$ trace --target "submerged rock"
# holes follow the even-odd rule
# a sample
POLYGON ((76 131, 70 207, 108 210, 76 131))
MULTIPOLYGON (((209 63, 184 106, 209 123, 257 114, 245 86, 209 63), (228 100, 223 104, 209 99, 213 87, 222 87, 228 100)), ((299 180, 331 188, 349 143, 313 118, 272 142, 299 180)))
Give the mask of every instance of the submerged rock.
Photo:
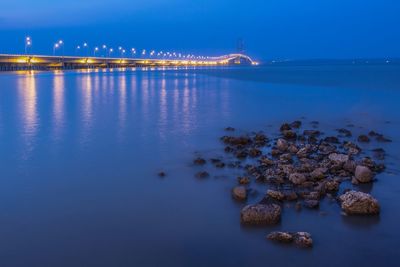
POLYGON ((196 165, 202 165, 206 164, 206 160, 202 158, 198 157, 199 158, 194 159, 193 163, 196 165))
POLYGON ((370 138, 366 135, 360 135, 357 140, 360 142, 366 143, 370 142, 370 138))
POLYGON ((332 161, 338 163, 343 164, 347 161, 349 160, 349 156, 344 154, 333 153, 328 156, 328 158, 332 161))
POLYGON ((309 248, 313 246, 313 241, 310 233, 306 232, 298 232, 294 233, 288 232, 275 231, 267 235, 267 239, 277 242, 286 243, 292 243, 292 242, 299 247, 305 248, 309 248))
POLYGON ((232 195, 236 200, 240 200, 241 201, 246 200, 247 196, 247 192, 245 187, 243 186, 237 186, 232 189, 232 195))
POLYGON ((244 207, 241 211, 241 222, 244 224, 275 224, 279 222, 281 217, 281 206, 274 204, 256 204, 254 205, 248 205, 244 207))
POLYGON ((161 177, 165 177, 166 175, 167 174, 163 171, 162 171, 158 173, 158 176, 161 177))
POLYGON ((204 171, 203 171, 196 173, 195 177, 196 176, 198 178, 206 178, 210 176, 208 172, 204 171))
POLYGON ((339 197, 341 203, 341 207, 343 211, 347 214, 352 215, 372 215, 380 213, 380 206, 377 200, 370 195, 362 192, 352 190, 345 193, 339 197))
POLYGON ((238 177, 238 180, 239 184, 246 185, 244 184, 249 184, 250 182, 250 178, 248 177, 238 177))

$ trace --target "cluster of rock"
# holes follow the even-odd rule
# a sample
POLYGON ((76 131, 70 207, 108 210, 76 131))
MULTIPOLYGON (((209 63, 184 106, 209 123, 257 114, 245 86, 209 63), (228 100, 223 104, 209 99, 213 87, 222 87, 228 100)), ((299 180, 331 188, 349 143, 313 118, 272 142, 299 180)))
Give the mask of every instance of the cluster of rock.
MULTIPOLYGON (((369 194, 351 190, 347 190, 337 197, 342 182, 348 180, 354 184, 367 183, 373 182, 376 175, 385 169, 385 165, 376 161, 383 161, 386 152, 381 148, 372 150, 371 156, 366 156, 368 151, 363 151, 356 143, 371 142, 372 138, 380 142, 390 142, 391 140, 378 133, 372 131, 367 134, 358 136, 355 141, 351 141, 352 134, 350 130, 342 128, 337 130, 337 136, 326 136, 317 129, 301 130, 302 124, 301 120, 290 123, 284 123, 279 130, 279 138, 269 139, 264 133, 260 132, 236 136, 231 135, 221 137, 221 141, 225 144, 224 151, 237 159, 226 163, 219 159, 211 159, 211 163, 220 168, 226 167, 245 169, 244 175, 237 178, 238 185, 232 189, 232 195, 235 200, 243 201, 247 200, 248 185, 254 180, 261 183, 266 183, 269 187, 263 199, 258 203, 244 206, 241 211, 241 223, 246 224, 275 224, 280 221, 282 205, 285 201, 295 202, 296 210, 304 207, 313 209, 318 208, 322 198, 328 197, 339 202, 343 211, 349 215, 369 215, 378 214, 380 210, 378 201, 369 194)), ((276 232, 269 234, 268 239, 293 242, 298 245, 308 247, 312 245, 312 240, 310 234, 302 232, 298 233, 276 232)), ((200 165, 206 164, 206 159, 196 158, 193 164, 200 165)), ((203 171, 196 174, 199 179, 210 176, 207 172, 203 171)), ((235 128, 227 127, 227 131, 233 132, 235 128)))
POLYGON ((298 246, 300 247, 309 248, 313 246, 313 242, 311 234, 307 232, 297 232, 293 233, 289 232, 283 232, 278 231, 274 232, 271 232, 271 233, 267 235, 267 239, 283 243, 293 243, 298 246))

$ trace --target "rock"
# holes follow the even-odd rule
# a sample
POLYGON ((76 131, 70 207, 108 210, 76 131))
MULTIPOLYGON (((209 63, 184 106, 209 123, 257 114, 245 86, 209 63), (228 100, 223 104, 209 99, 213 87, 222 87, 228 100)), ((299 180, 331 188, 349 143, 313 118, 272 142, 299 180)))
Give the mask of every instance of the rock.
POLYGON ((367 167, 366 166, 358 165, 355 170, 355 178, 358 182, 362 183, 366 183, 371 182, 374 176, 373 172, 367 167))
POLYGON ((226 126, 225 131, 235 131, 235 128, 231 127, 227 127, 226 126))
POLYGON ((357 140, 360 142, 366 143, 370 142, 370 138, 366 135, 360 135, 357 140))
POLYGON ((295 207, 296 211, 300 211, 302 208, 302 206, 300 202, 296 202, 295 207))
POLYGON ((292 234, 288 232, 284 232, 276 231, 275 232, 271 232, 271 233, 267 235, 267 239, 279 242, 288 243, 290 243, 294 241, 294 238, 292 234))
POLYGON ((253 148, 249 150, 249 155, 252 157, 258 157, 262 155, 262 154, 261 150, 254 148, 253 148))
POLYGON ((288 151, 293 154, 295 154, 299 151, 296 145, 292 144, 288 147, 288 151))
POLYGON ((280 221, 281 215, 281 206, 274 204, 256 204, 254 205, 248 205, 244 207, 241 211, 241 222, 244 224, 276 224, 280 221))
POLYGON ((292 173, 291 175, 290 173, 289 179, 292 183, 298 185, 304 183, 306 180, 306 178, 304 174, 300 173, 292 173))
POLYGON ((304 206, 311 209, 315 209, 319 207, 319 201, 317 200, 306 199, 308 200, 304 200, 304 206))
POLYGON ((195 174, 197 175, 194 175, 198 178, 205 178, 209 177, 209 173, 205 171, 202 171, 195 174))
POLYGON ((313 242, 311 234, 307 232, 298 232, 294 234, 294 242, 297 246, 305 248, 309 248, 313 246, 313 242))
POLYGON ((298 199, 298 196, 296 192, 288 192, 290 193, 285 193, 284 196, 285 199, 289 201, 293 201, 298 199))
POLYGON ((380 160, 384 160, 385 156, 385 150, 381 148, 377 148, 372 150, 373 151, 373 155, 376 159, 380 160))
POLYGON ((343 128, 336 130, 340 133, 339 134, 345 137, 351 137, 352 135, 351 131, 347 129, 343 128))
POLYGON ((325 178, 325 175, 326 169, 322 168, 318 168, 314 170, 310 173, 310 177, 314 180, 321 180, 325 178))
POLYGON ((217 162, 217 164, 216 162, 214 166, 217 168, 224 168, 225 167, 225 163, 223 162, 217 162))
POLYGON ((324 141, 328 143, 334 143, 338 144, 339 143, 339 139, 337 137, 333 136, 329 136, 325 138, 324 137, 324 141))
POLYGON ((158 176, 161 177, 165 177, 166 175, 167 174, 163 171, 162 171, 158 173, 158 176))
POLYGON ((294 139, 296 139, 297 135, 296 133, 291 130, 285 130, 287 131, 283 131, 282 134, 284 138, 289 140, 294 139))
POLYGON ((328 191, 338 191, 339 189, 339 185, 341 184, 337 181, 333 180, 328 180, 330 181, 327 181, 325 185, 325 189, 328 191))
POLYGON ((275 231, 267 235, 267 239, 278 242, 285 243, 292 243, 292 242, 299 247, 305 248, 309 248, 313 246, 313 241, 311 236, 312 235, 306 232, 299 232, 293 233, 287 232, 275 231))
POLYGON ((202 165, 206 164, 206 160, 202 158, 199 157, 197 158, 193 161, 195 165, 202 165))
POLYGON ((272 198, 277 200, 281 201, 285 199, 285 195, 282 192, 274 190, 267 190, 267 195, 272 198))
POLYGON ((354 161, 350 160, 346 161, 343 165, 343 169, 351 173, 354 173, 355 172, 356 164, 354 161))
POLYGON ((347 161, 349 160, 349 156, 344 154, 333 153, 329 155, 328 158, 332 161, 336 163, 343 164, 347 161))
POLYGON ((381 135, 381 136, 376 137, 376 140, 380 142, 392 142, 392 140, 381 135))
POLYGON ((248 152, 245 150, 241 150, 236 152, 236 157, 239 159, 244 159, 248 156, 248 152))
POLYGON ((280 138, 279 140, 278 138, 276 145, 277 149, 283 152, 287 150, 288 148, 288 142, 285 140, 280 138))
POLYGON ((318 136, 321 134, 320 131, 316 130, 304 130, 303 134, 309 136, 317 137, 318 136))
POLYGON ((380 207, 378 201, 370 195, 362 192, 351 190, 345 193, 339 197, 341 203, 341 207, 343 211, 347 214, 352 215, 369 215, 378 214, 380 211, 380 207))
POLYGON ((291 130, 291 128, 289 124, 287 123, 285 123, 281 125, 280 130, 281 132, 289 130, 291 130))
POLYGON ((249 184, 250 182, 250 178, 248 177, 238 177, 238 180, 239 184, 246 185, 244 184, 249 184))
POLYGON ((302 122, 297 120, 297 121, 292 122, 290 125, 291 128, 296 128, 297 129, 301 127, 302 123, 302 122))
POLYGON ((240 200, 241 201, 246 200, 247 196, 247 192, 245 187, 243 186, 237 186, 232 189, 232 195, 236 200, 240 200))

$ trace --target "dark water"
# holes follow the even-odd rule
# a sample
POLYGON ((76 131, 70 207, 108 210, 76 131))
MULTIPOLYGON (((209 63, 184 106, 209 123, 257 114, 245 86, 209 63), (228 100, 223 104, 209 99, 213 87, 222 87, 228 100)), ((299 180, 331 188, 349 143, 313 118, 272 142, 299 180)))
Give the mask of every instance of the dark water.
MULTIPOLYGON (((79 72, 11 73, 0 74, 0 266, 220 266, 398 266, 400 207, 400 177, 399 173, 400 141, 400 68, 395 66, 353 67, 292 67, 282 68, 186 71, 140 70, 124 72, 79 72), (281 224, 272 227, 250 228, 240 226, 239 212, 242 205, 231 200, 230 191, 235 184, 238 171, 209 169, 212 175, 209 179, 199 180, 192 176, 201 169, 190 165, 197 152, 206 157, 222 156, 222 146, 218 140, 226 126, 234 126, 240 131, 263 130, 272 137, 279 123, 301 118, 306 125, 313 120, 319 120, 325 132, 354 123, 353 133, 377 130, 394 140, 384 145, 373 143, 362 147, 367 150, 382 146, 387 152, 387 171, 378 176, 378 181, 364 190, 378 198, 382 207, 381 216, 369 218, 349 218, 342 215, 337 204, 324 201, 319 211, 302 210, 299 214, 289 207, 284 210, 281 224), (273 244, 265 239, 266 233, 279 229, 293 231, 310 231, 316 244, 311 251, 273 244), (162 180, 155 174, 164 169, 169 175, 162 180)), ((265 189, 250 185, 259 192, 247 201, 252 204, 262 198, 265 189)))

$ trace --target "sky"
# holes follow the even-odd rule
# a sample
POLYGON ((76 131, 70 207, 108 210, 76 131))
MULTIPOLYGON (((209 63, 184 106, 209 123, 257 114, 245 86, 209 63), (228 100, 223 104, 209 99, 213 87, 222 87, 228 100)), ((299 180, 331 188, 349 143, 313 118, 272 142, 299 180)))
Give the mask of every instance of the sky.
POLYGON ((121 46, 128 49, 133 47, 137 49, 172 51, 202 55, 216 55, 235 52, 238 38, 243 38, 247 54, 260 59, 371 58, 400 57, 400 0, 211 0, 49 0, 0 0, 0 53, 23 53, 25 36, 31 36, 33 43, 30 53, 52 54, 54 42, 61 39, 65 42, 65 54, 75 54, 76 46, 87 42, 90 49, 103 44, 114 48, 121 46))

